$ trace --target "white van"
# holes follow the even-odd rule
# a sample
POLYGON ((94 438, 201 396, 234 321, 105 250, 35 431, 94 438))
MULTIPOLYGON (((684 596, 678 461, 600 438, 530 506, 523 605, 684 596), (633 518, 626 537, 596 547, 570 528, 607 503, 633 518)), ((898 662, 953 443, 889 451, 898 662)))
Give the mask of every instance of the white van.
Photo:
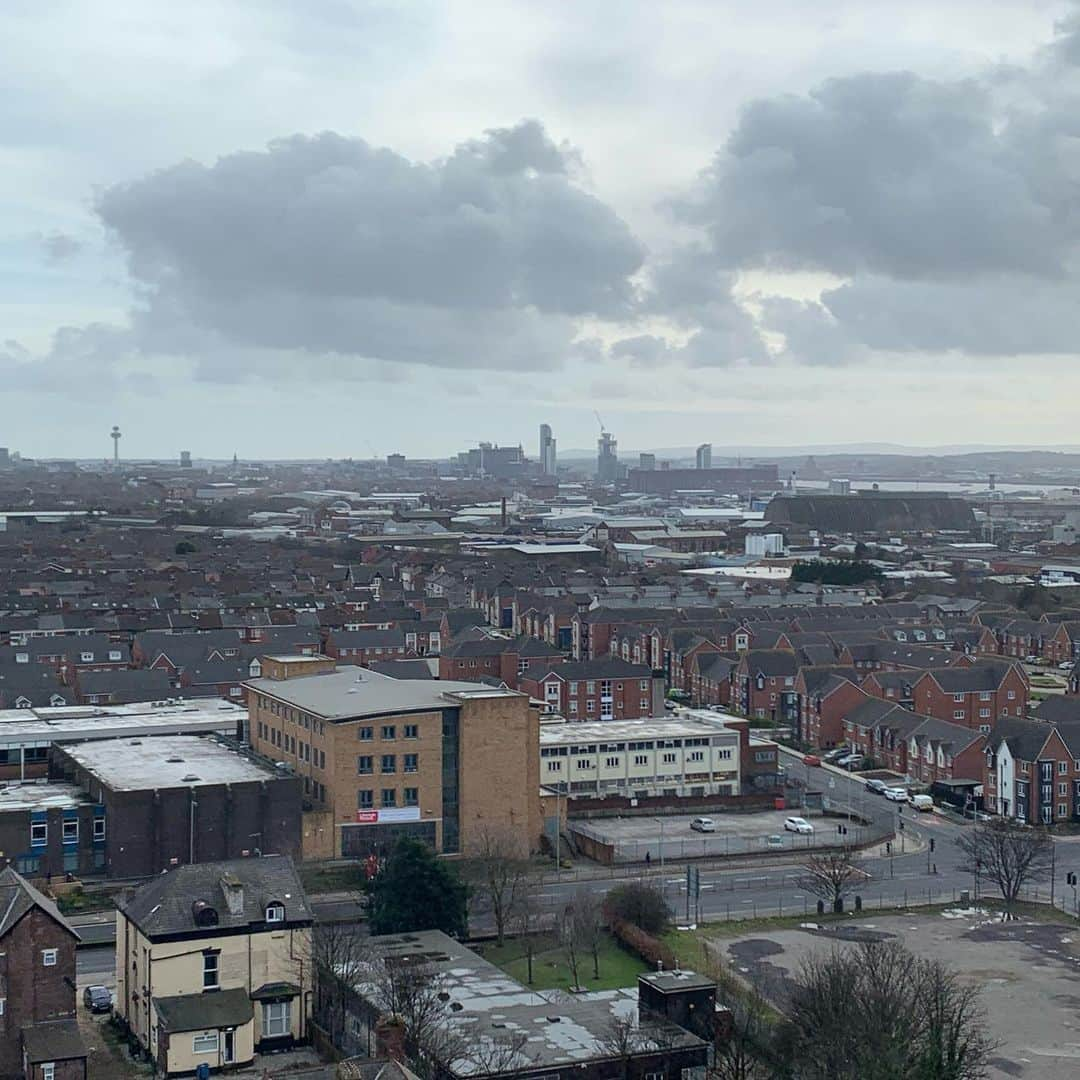
POLYGON ((931 796, 924 794, 911 796, 910 801, 911 805, 916 809, 922 812, 933 811, 935 805, 931 796))

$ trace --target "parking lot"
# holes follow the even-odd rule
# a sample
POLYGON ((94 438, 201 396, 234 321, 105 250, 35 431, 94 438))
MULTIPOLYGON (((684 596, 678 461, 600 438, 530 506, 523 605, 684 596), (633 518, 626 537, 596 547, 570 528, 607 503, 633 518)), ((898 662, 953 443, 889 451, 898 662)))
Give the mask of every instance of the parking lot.
POLYGON ((871 833, 855 823, 849 825, 840 819, 806 815, 814 829, 813 835, 800 835, 784 829, 784 820, 796 812, 786 810, 754 813, 728 813, 712 812, 707 815, 715 824, 715 833, 701 833, 690 828, 695 815, 678 815, 659 817, 632 817, 571 820, 569 830, 613 849, 613 862, 660 861, 662 850, 664 861, 688 858, 730 856, 786 850, 790 851, 837 844, 840 837, 838 826, 848 828, 845 842, 858 844, 871 833))
POLYGON ((1034 1080, 1070 1080, 1080 1074, 1080 927, 1023 921, 1003 923, 996 917, 969 911, 940 914, 910 915, 869 919, 840 924, 840 934, 796 929, 753 933, 716 944, 740 976, 752 981, 781 1007, 787 979, 805 957, 814 951, 854 947, 854 942, 872 937, 898 939, 908 948, 925 957, 939 959, 980 987, 991 1036, 999 1042, 988 1076, 996 1080, 1027 1078, 1034 1080))

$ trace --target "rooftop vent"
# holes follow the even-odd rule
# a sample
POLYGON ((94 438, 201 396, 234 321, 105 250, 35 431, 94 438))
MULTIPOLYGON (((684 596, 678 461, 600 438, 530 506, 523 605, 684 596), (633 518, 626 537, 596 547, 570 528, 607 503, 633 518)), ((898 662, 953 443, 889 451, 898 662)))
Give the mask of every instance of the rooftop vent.
POLYGON ((170 756, 165 760, 169 763, 182 763, 184 759, 179 756, 170 756))
POLYGON ((198 775, 189 773, 181 778, 182 782, 191 783, 197 782, 201 779, 198 775))

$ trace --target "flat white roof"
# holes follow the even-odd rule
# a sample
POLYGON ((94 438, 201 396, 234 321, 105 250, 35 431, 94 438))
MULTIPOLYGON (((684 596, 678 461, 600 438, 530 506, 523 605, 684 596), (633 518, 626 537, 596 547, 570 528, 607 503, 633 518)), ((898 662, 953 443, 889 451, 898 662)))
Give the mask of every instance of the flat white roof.
POLYGON ((267 780, 279 775, 275 770, 207 738, 192 736, 160 736, 155 738, 102 740, 65 747, 65 752, 75 761, 92 772, 106 785, 114 790, 137 790, 147 788, 183 787, 267 780))
POLYGON ((0 785, 0 812, 20 810, 44 810, 52 808, 68 809, 87 804, 89 799, 78 785, 63 783, 30 783, 0 785))
POLYGON ((729 726, 725 721, 739 719, 726 714, 697 712, 670 719, 659 718, 643 720, 552 723, 542 724, 540 730, 540 746, 551 746, 620 740, 695 738, 723 735, 738 736, 737 730, 729 726))
POLYGON ((56 742, 185 731, 193 733, 230 732, 234 730, 238 719, 247 716, 246 708, 221 699, 156 706, 149 702, 115 706, 68 706, 28 709, 0 710, 0 747, 24 745, 47 745, 56 742))

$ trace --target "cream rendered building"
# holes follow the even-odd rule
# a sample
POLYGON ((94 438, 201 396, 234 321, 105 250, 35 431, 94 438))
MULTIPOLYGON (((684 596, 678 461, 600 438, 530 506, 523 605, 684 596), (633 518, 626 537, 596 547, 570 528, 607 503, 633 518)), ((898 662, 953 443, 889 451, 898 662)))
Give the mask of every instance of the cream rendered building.
POLYGON ((291 860, 281 855, 182 866, 148 883, 119 905, 117 920, 117 983, 115 1012, 165 1075, 194 1072, 203 1063, 212 1069, 249 1064, 257 1053, 309 1041, 312 912, 291 860))

